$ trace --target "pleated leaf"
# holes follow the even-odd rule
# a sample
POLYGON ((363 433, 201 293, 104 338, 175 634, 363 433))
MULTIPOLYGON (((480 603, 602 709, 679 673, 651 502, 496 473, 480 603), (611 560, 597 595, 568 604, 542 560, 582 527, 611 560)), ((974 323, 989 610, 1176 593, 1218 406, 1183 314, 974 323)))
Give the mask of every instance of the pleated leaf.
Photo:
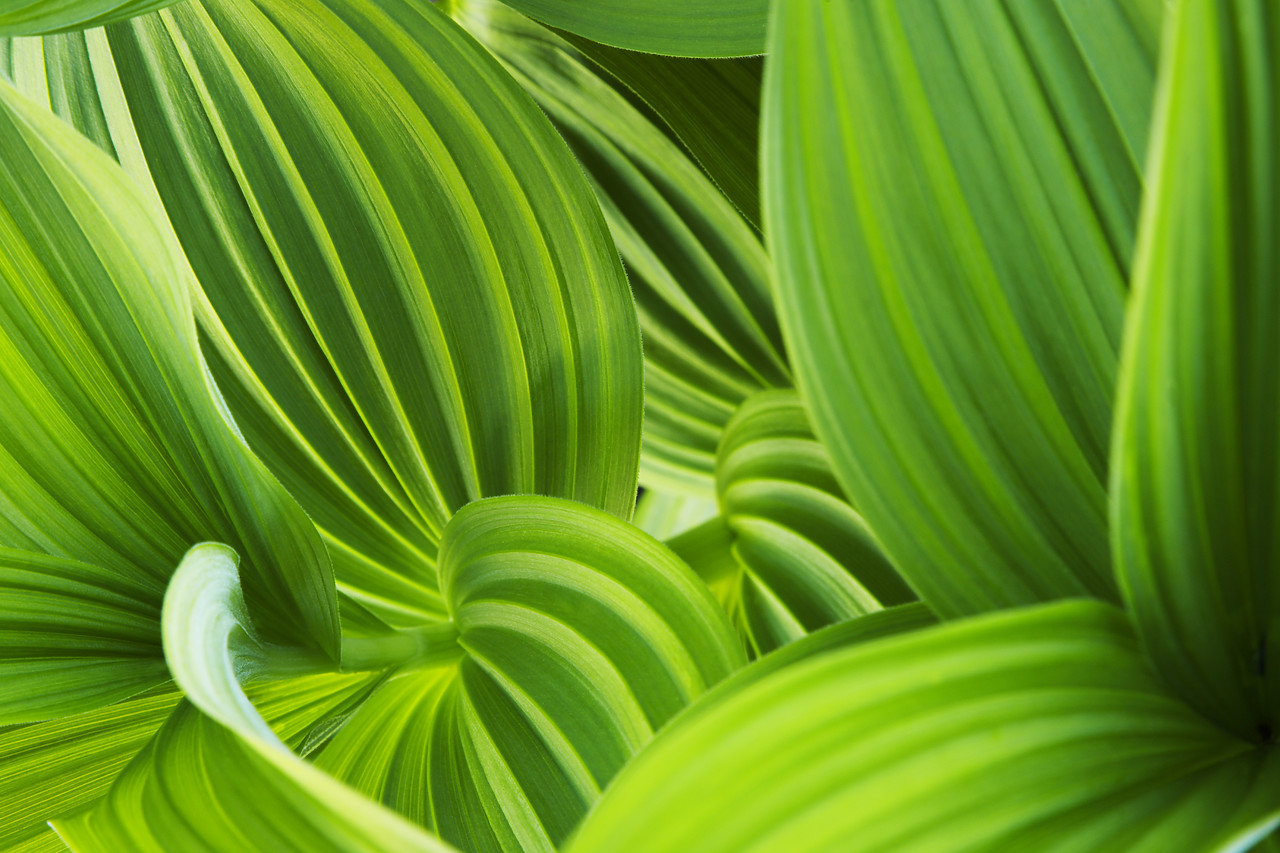
MULTIPOLYGON (((589 4, 574 0, 504 0, 512 7, 547 24, 608 45, 642 52, 685 57, 729 57, 761 54, 764 50, 768 0, 611 0, 598 0, 589 4)), ((451 5, 465 5, 471 0, 446 0, 451 5)))
POLYGON ((677 142, 664 122, 613 75, 553 32, 495 2, 471 1, 454 10, 460 22, 497 56, 550 117, 586 171, 627 268, 636 299, 645 350, 645 424, 640 480, 645 486, 709 497, 713 494, 714 454, 724 425, 745 396, 763 387, 789 386, 790 378, 770 292, 769 265, 757 233, 677 142))
POLYGON ((711 584, 753 654, 764 654, 821 627, 914 599, 914 594, 885 558, 877 539, 843 493, 834 476, 828 454, 812 433, 803 404, 794 390, 761 391, 747 400, 728 424, 718 450, 717 481, 721 517, 670 542, 672 547, 711 584), (715 534, 717 524, 725 527, 722 535, 715 534))
POLYGON ((750 681, 732 695, 709 694, 705 710, 696 704, 621 773, 567 848, 571 853, 640 849, 651 851, 819 851, 854 846, 860 851, 1007 850, 1068 851, 1210 851, 1268 830, 1280 816, 1275 786, 1280 777, 1278 758, 1214 727, 1157 683, 1124 615, 1107 604, 1072 602, 990 616, 821 654, 750 681))
POLYGON ((1114 542, 1117 573, 1146 645, 1164 675, 1196 708, 1245 737, 1270 739, 1280 711, 1280 681, 1271 662, 1280 659, 1280 445, 1275 428, 1280 411, 1280 261, 1276 121, 1280 119, 1280 15, 1270 2, 1191 2, 1182 5, 1164 68, 1162 104, 1127 341, 1115 446, 1114 542))
POLYGON ((186 554, 164 596, 163 623, 165 653, 176 681, 187 696, 150 743, 125 769, 104 798, 89 811, 53 822, 55 829, 76 851, 267 851, 290 850, 446 853, 448 846, 318 771, 290 749, 316 726, 360 703, 370 684, 370 675, 321 675, 273 685, 265 696, 247 695, 240 682, 261 674, 270 646, 259 638, 245 608, 234 553, 224 545, 204 543, 186 554))
POLYGON ((1118 597, 1109 562, 1106 514, 1107 461, 1118 350, 1140 192, 1162 2, 1155 0, 1012 2, 907 0, 777 2, 766 79, 763 138, 766 227, 778 267, 778 289, 788 346, 819 437, 829 447, 839 479, 910 583, 942 614, 950 616, 1068 596, 1118 597))
POLYGON ((0 37, 31 35, 85 29, 147 13, 172 4, 175 0, 6 0, 0 8, 0 37))
POLYGON ((361 709, 318 756, 318 765, 467 850, 548 851, 564 840, 617 771, 676 711, 741 665, 744 653, 725 616, 699 579, 659 542, 612 516, 573 502, 533 497, 492 498, 463 508, 447 528, 441 555, 442 583, 464 656, 453 665, 414 671, 392 680, 361 709))
MULTIPOLYGON (((63 123, 0 81, 0 325, 0 395, 6 409, 0 421, 0 547, 7 549, 6 604, 16 630, 54 631, 57 609, 70 636, 78 619, 85 649, 93 640, 126 642, 120 657, 151 657, 150 674, 130 690, 162 677, 154 614, 166 581, 189 544, 217 533, 246 552, 246 594, 267 635, 336 656, 338 627, 333 581, 322 543, 307 517, 247 449, 230 424, 199 353, 190 304, 191 274, 166 222, 113 161, 63 123)), ((47 683, 56 705, 40 706, 47 698, 28 693, 25 719, 95 707, 92 685, 80 697, 58 678, 47 683)), ((101 701, 119 698, 121 683, 102 687, 101 701)), ((79 641, 59 641, 68 652, 79 641)))

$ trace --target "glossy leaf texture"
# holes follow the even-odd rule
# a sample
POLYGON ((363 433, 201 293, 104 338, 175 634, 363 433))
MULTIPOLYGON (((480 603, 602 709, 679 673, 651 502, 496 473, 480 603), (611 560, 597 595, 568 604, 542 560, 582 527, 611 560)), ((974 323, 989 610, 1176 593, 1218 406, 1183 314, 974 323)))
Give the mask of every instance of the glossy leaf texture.
POLYGON ((269 684, 257 697, 240 683, 264 675, 272 647, 260 638, 245 608, 234 552, 222 544, 203 543, 188 551, 166 591, 162 617, 165 653, 176 682, 186 696, 148 746, 131 762, 104 797, 88 811, 52 822, 56 831, 76 851, 270 851, 283 850, 449 853, 447 845, 338 783, 303 760, 292 750, 357 707, 382 676, 325 674, 269 684))
POLYGON ((636 298, 645 349, 645 426, 640 478, 643 486, 709 497, 713 495, 714 455, 724 424, 744 398, 759 388, 791 385, 771 294, 769 264, 757 233, 672 136, 669 126, 618 79, 552 31, 490 0, 468 0, 453 11, 463 25, 493 52, 546 112, 586 170, 625 263, 636 298))
POLYGON ((804 406, 794 390, 761 391, 747 400, 728 424, 718 450, 717 481, 720 516, 672 540, 670 545, 710 584, 754 655, 764 654, 821 627, 916 598, 912 591, 887 561, 874 534, 846 498, 834 476, 828 454, 812 433, 804 406))
POLYGON ((407 672, 381 688, 317 756, 317 765, 466 850, 548 851, 564 840, 618 770, 675 712, 743 664, 743 651, 727 619, 701 581, 662 544, 608 514, 568 501, 531 497, 491 498, 465 507, 447 527, 441 554, 442 583, 463 656, 455 664, 407 672))
POLYGON ((633 300, 598 206, 577 165, 545 117, 492 58, 435 7, 407 0, 263 1, 207 0, 114 26, 78 54, 47 39, 25 76, 37 87, 42 65, 52 101, 79 54, 93 73, 108 135, 125 161, 135 132, 143 180, 152 179, 208 297, 199 310, 206 354, 245 437, 310 513, 330 546, 341 588, 390 621, 410 623, 442 614, 434 565, 441 530, 459 506, 488 494, 535 493, 574 498, 628 518, 634 506, 642 405, 642 357, 633 300))
POLYGON ((1280 294, 1277 290, 1280 213, 1274 196, 1280 185, 1275 169, 1280 113, 1280 15, 1270 2, 1190 2, 1181 5, 1164 71, 1161 109, 1128 333, 1114 453, 1114 541, 1117 572, 1143 638, 1165 678, 1202 712, 1245 737, 1269 740, 1280 719, 1280 683, 1273 662, 1280 658, 1280 446, 1274 426, 1280 413, 1280 294))
POLYGON ((778 290, 787 343, 819 437, 829 446, 839 479, 900 570, 941 615, 954 616, 1067 596, 1118 597, 1109 560, 1106 509, 1107 461, 1118 350, 1140 191, 1161 13, 1161 0, 982 2, 796 0, 776 4, 766 78, 762 155, 766 229, 778 269, 778 290))
MULTIPOLYGON (((610 46, 648 53, 684 57, 731 57, 756 55, 764 52, 768 0, 601 0, 588 4, 572 0, 504 0, 508 5, 546 24, 610 46)), ((448 0, 450 4, 466 3, 468 0, 448 0)))
POLYGON ((0 8, 0 37, 37 35, 90 28, 154 11, 178 1, 176 0, 6 0, 0 8))
POLYGON ((859 850, 1199 851, 1220 849, 1268 829, 1280 815, 1275 797, 1280 761, 1211 725, 1156 683, 1124 615, 1105 603, 1071 602, 988 616, 815 656, 750 681, 732 695, 709 694, 705 711, 696 704, 622 772, 567 848, 572 853, 609 850, 684 851, 830 850, 855 839, 859 850))
POLYGON ((27 635, 5 649, 6 666, 61 673, 40 685, 24 676, 20 708, 5 702, 0 722, 20 722, 87 709, 111 700, 166 679, 159 655, 157 609, 165 582, 189 544, 217 532, 245 552, 247 597, 274 640, 304 645, 336 658, 338 629, 333 582, 323 545, 306 516, 243 444, 226 418, 198 350, 190 303, 191 275, 172 233, 154 206, 110 159, 53 116, 0 81, 0 334, 0 396, 6 403, 0 425, 0 547, 5 548, 5 630, 27 635))

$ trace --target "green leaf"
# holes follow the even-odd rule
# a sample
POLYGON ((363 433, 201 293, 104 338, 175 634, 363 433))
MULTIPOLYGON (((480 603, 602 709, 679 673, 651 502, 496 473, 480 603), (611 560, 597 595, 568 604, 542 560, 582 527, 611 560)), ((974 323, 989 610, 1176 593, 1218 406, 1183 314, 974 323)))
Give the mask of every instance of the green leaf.
POLYGON ((172 4, 177 0, 6 0, 0 11, 0 37, 28 35, 85 29, 147 13, 172 4))
POLYGON ((794 390, 761 391, 748 399, 729 422, 719 447, 716 474, 722 519, 672 540, 671 545, 713 587, 753 654, 763 654, 824 626, 916 598, 886 559, 877 540, 837 483, 826 450, 812 434, 805 408, 794 390), (718 536, 713 529, 722 522, 725 532, 718 536))
POLYGON ((1113 517, 1116 568, 1148 651, 1167 680, 1204 714, 1244 736, 1268 741, 1280 720, 1280 676, 1271 662, 1280 659, 1280 454, 1275 428, 1280 411, 1280 303, 1276 288, 1280 219, 1273 198, 1280 186, 1275 172, 1280 82, 1280 17, 1269 2, 1192 2, 1182 3, 1164 65, 1160 112, 1126 348, 1115 442, 1113 517))
POLYGON ((850 843, 865 851, 986 850, 1107 851, 1203 851, 1276 817, 1274 779, 1280 760, 1216 729, 1157 684, 1122 612, 1097 602, 1073 602, 988 616, 822 654, 773 672, 728 696, 709 694, 706 709, 696 704, 623 770, 567 848, 572 853, 606 850, 686 851, 829 850, 850 843))
POLYGON ((791 385, 770 289, 768 260, 756 232, 671 136, 662 119, 636 100, 634 93, 584 54, 552 32, 497 3, 472 1, 454 11, 461 23, 503 62, 515 78, 548 114, 586 171, 630 275, 645 343, 645 425, 640 479, 644 486, 708 497, 713 493, 714 452, 725 423, 747 394, 764 387, 791 385))
MULTIPOLYGON (((39 553, 90 565, 72 570, 101 588, 96 597, 116 594, 154 606, 186 547, 216 532, 247 555, 246 593, 268 636, 310 647, 336 658, 338 630, 333 583, 323 545, 309 520, 245 446, 229 422, 198 349, 190 304, 191 272, 171 232, 154 205, 108 157, 51 114, 0 82, 0 315, 0 399, 5 400, 5 417, 0 420, 0 547, 39 553)), ((14 607, 44 609, 46 591, 17 592, 14 607)))
POLYGON ((106 792, 114 778, 149 741, 181 698, 177 690, 168 685, 110 706, 55 720, 0 729, 0 800, 6 807, 0 811, 0 850, 25 849, 24 844, 49 845, 51 849, 64 849, 45 821, 87 806, 106 792))
MULTIPOLYGON (((587 4, 574 0, 504 0, 508 5, 544 23, 608 45, 642 52, 684 57, 729 57, 761 54, 764 50, 768 0, 600 0, 587 4)), ((447 0, 448 5, 465 7, 470 0, 447 0)))
POLYGON ((951 616, 1069 596, 1118 597, 1109 563, 1106 491, 1111 404, 1134 231, 1162 5, 1161 0, 1055 0, 1049 2, 791 0, 775 4, 764 106, 764 206, 788 347, 818 435, 829 448, 839 479, 900 570, 940 615, 951 616))
POLYGON ((138 577, 67 560, 0 548, 0 682, 6 686, 0 696, 0 724, 50 719, 109 704, 165 682, 169 678, 160 646, 158 597, 162 592, 152 577, 138 577))
MULTIPOLYGON (((384 618, 406 624, 441 615, 434 564, 441 531, 451 514, 470 500, 494 494, 539 493, 575 498, 627 517, 634 504, 642 404, 642 358, 633 301, 604 222, 579 169, 546 119, 488 54, 431 4, 403 0, 265 1, 210 0, 188 3, 107 29, 103 45, 88 37, 91 66, 112 140, 135 137, 141 154, 131 169, 142 181, 153 182, 204 290, 197 308, 206 358, 248 442, 313 518, 330 547, 340 587, 384 618)), ((45 42, 44 67, 62 60, 45 42)))
POLYGON ((684 532, 716 516, 719 509, 714 501, 678 493, 668 493, 644 489, 638 499, 632 523, 656 539, 665 540, 684 532))
POLYGON ((55 830, 77 851, 269 851, 284 850, 446 853, 448 846, 333 780, 298 757, 286 743, 341 714, 370 687, 370 675, 322 675, 275 684, 255 703, 239 683, 262 673, 263 657, 271 648, 258 637, 244 605, 234 552, 222 545, 206 543, 190 549, 166 590, 162 621, 166 656, 176 681, 187 696, 147 748, 130 763, 101 802, 81 815, 54 821, 55 830))
POLYGON ((414 671, 392 680, 374 695, 318 756, 317 765, 467 850, 548 851, 563 840, 626 761, 677 711, 743 663, 743 652, 725 616, 698 578, 659 542, 610 515, 573 502, 535 497, 490 498, 462 509, 447 528, 441 553, 442 584, 464 656, 452 666, 414 671))

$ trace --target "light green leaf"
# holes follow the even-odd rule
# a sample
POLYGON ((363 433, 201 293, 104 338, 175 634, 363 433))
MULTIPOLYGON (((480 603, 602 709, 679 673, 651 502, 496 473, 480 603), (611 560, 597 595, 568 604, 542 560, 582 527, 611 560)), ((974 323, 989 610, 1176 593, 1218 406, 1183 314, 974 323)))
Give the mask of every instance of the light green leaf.
POLYGON ((1101 603, 1071 602, 975 619, 822 654, 774 672, 727 697, 709 693, 706 707, 693 706, 620 774, 566 849, 572 853, 640 849, 651 851, 821 851, 855 843, 860 851, 1147 851, 1203 851, 1274 816, 1276 755, 1257 750, 1214 727, 1158 685, 1122 612, 1101 603))
MULTIPOLYGON (((434 565, 440 532, 451 514, 470 500, 494 494, 539 493, 570 497, 628 517, 634 504, 642 403, 642 359, 634 304, 604 222, 579 169, 543 115, 491 58, 432 4, 407 0, 261 1, 209 0, 187 3, 86 36, 88 58, 113 147, 142 182, 153 182, 204 289, 198 308, 206 357, 247 440, 313 518, 329 544, 340 587, 384 618, 406 624, 441 615, 434 565)), ((67 77, 66 54, 46 38, 38 60, 46 82, 67 77)))
POLYGON ((1181 5, 1163 70, 1162 103, 1135 282, 1135 300, 1128 329, 1114 452, 1113 532, 1117 573, 1145 644, 1164 677, 1203 713, 1244 737, 1268 741, 1280 721, 1280 676, 1272 662, 1280 659, 1280 455, 1275 426, 1280 415, 1280 295, 1277 291, 1280 215, 1275 206, 1280 82, 1280 21, 1271 2, 1192 0, 1181 5))
POLYGON ((177 0, 5 0, 0 9, 0 37, 28 35, 85 29, 143 14, 171 5, 177 0))
POLYGON ((709 497, 713 494, 714 453, 724 425, 745 396, 763 387, 788 386, 791 382, 770 292, 768 259, 755 231, 670 134, 662 119, 635 101, 635 94, 588 57, 549 30, 491 0, 471 0, 454 10, 462 24, 499 58, 550 117, 586 170, 627 268, 635 295, 645 347, 645 428, 640 478, 643 486, 709 497))
POLYGON ((160 646, 158 598, 163 591, 152 577, 138 577, 67 560, 0 548, 0 684, 0 723, 50 719, 106 705, 157 685, 169 679, 160 646))
MULTIPOLYGON (((16 549, 89 564, 72 570, 101 589, 91 596, 120 596, 156 606, 166 579, 189 544, 216 532, 247 554, 246 592, 267 636, 296 643, 336 658, 338 630, 333 583, 323 546, 308 518, 246 448, 228 421, 198 350, 190 303, 191 273, 171 232, 152 203, 109 158, 59 120, 0 83, 0 313, 0 397, 6 404, 0 423, 0 547, 16 549)), ((47 588, 16 593, 13 606, 37 610, 47 606, 47 588)))
POLYGON ((848 501, 835 478, 827 452, 812 434, 803 404, 794 390, 760 391, 748 399, 729 422, 719 447, 716 474, 722 521, 718 519, 672 540, 671 546, 711 585, 754 655, 763 654, 821 627, 916 598, 885 558, 877 539, 848 501), (715 531, 723 523, 723 535, 715 531))
POLYGON ((149 741, 181 697, 177 690, 167 685, 116 704, 55 720, 0 729, 0 804, 0 850, 24 849, 23 844, 46 845, 53 849, 64 849, 45 821, 84 808, 106 792, 114 778, 149 741))
POLYGON ((982 0, 792 0, 776 3, 765 91, 763 158, 766 227, 774 255, 787 344, 819 437, 829 447, 840 481, 904 575, 939 614, 950 616, 1068 596, 1117 597, 1107 549, 1106 485, 1111 407, 1153 81, 1162 0, 1057 0, 993 3, 982 0))
POLYGON ((464 508, 447 527, 441 553, 442 584, 464 656, 452 666, 410 672, 391 681, 371 698, 318 756, 318 765, 467 850, 548 851, 565 838, 617 771, 677 711, 743 663, 743 652, 726 618, 699 579, 659 542, 608 514, 573 502, 533 497, 490 498, 464 508))
POLYGON ((187 696, 147 748, 132 761, 99 804, 80 815, 54 821, 55 830, 77 851, 227 851, 269 851, 288 850, 446 853, 448 846, 345 787, 299 758, 285 740, 299 740, 315 726, 350 711, 371 685, 370 675, 323 675, 282 683, 259 698, 261 708, 239 683, 263 672, 264 656, 272 650, 257 635, 243 602, 234 552, 222 545, 206 543, 193 548, 184 558, 166 592, 162 619, 165 653, 176 681, 187 696))
POLYGON ((645 489, 638 499, 632 523, 656 539, 665 540, 684 532, 718 515, 718 507, 714 501, 677 493, 668 493, 645 489))
MULTIPOLYGON (((768 0, 604 0, 588 4, 575 0, 506 0, 508 5, 547 24, 608 45, 642 52, 684 57, 729 57, 761 54, 764 50, 768 0)), ((466 5, 470 0, 446 0, 447 5, 466 5)))

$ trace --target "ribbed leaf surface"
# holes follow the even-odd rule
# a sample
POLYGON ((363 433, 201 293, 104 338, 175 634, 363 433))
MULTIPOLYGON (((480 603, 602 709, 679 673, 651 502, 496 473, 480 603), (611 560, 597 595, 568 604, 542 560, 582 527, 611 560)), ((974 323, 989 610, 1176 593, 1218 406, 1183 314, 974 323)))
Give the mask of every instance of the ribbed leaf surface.
POLYGON ((31 35, 89 28, 147 13, 172 4, 177 0, 6 0, 0 8, 0 37, 31 35))

